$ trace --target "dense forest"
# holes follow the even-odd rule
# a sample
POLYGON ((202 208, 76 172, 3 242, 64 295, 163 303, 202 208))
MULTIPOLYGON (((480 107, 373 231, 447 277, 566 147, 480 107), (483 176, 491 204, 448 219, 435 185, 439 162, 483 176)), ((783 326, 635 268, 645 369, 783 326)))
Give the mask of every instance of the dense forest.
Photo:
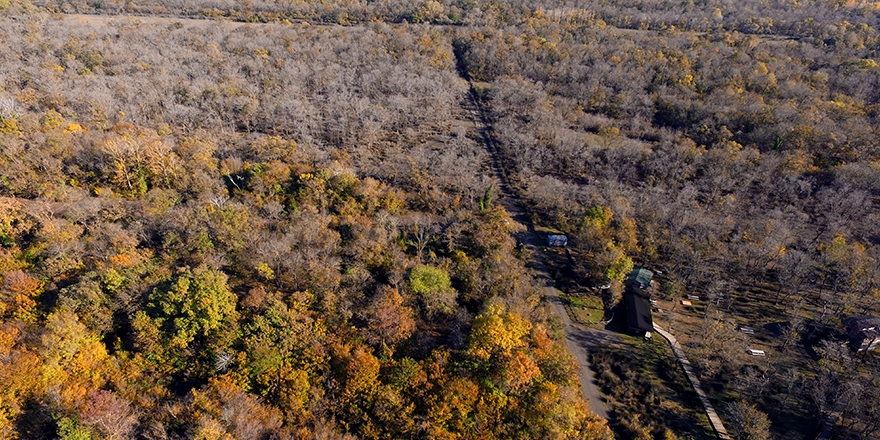
POLYGON ((126 20, 64 22, 40 15, 3 21, 5 94, 0 172, 2 176, 3 437, 40 438, 277 438, 420 437, 449 438, 605 438, 608 431, 577 395, 572 361, 554 338, 555 332, 516 253, 504 210, 479 201, 489 187, 485 151, 463 131, 458 103, 467 87, 453 70, 450 39, 430 29, 378 25, 361 28, 215 26, 208 22, 153 25, 126 20))
MULTIPOLYGON (((604 301, 610 312, 618 303, 622 280, 636 263, 658 270, 656 297, 674 302, 690 294, 702 298, 702 308, 656 315, 678 334, 734 438, 876 438, 880 425, 880 365, 874 353, 853 353, 843 344, 845 317, 880 314, 880 143, 880 35, 877 3, 830 1, 537 1, 356 1, 226 2, 0 0, 0 436, 7 438, 117 439, 582 438, 688 438, 688 434, 657 415, 616 412, 607 422, 589 411, 559 321, 543 300, 532 248, 521 245, 516 222, 498 201, 498 185, 523 202, 533 225, 569 235, 569 284, 585 291, 608 285, 604 301), (744 359, 749 342, 768 349, 768 360, 744 359), (752 342, 736 330, 745 323, 761 328, 752 342), (486 133, 477 130, 470 104, 477 105, 486 133)), ((609 370, 622 368, 604 361, 593 368, 609 370)), ((632 383, 652 381, 642 370, 632 383)))

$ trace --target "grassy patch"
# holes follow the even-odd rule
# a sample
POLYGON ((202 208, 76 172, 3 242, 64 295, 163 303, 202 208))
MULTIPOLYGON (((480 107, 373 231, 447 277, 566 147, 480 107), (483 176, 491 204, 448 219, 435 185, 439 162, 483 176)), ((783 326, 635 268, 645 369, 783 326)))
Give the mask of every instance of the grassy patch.
POLYGON ((626 345, 614 347, 605 346, 596 348, 592 355, 591 363, 596 370, 596 379, 604 394, 608 397, 609 405, 615 415, 610 422, 617 438, 626 439, 643 438, 644 433, 650 433, 653 438, 666 438, 670 432, 679 438, 714 439, 714 434, 700 402, 676 361, 667 343, 660 339, 645 340, 625 337, 626 345))
MULTIPOLYGON (((748 347, 762 349, 768 352, 768 358, 750 358, 743 352, 727 370, 713 376, 701 377, 701 382, 709 397, 724 422, 728 423, 729 415, 726 408, 741 397, 734 379, 740 375, 741 365, 750 365, 768 374, 782 375, 791 368, 811 378, 816 367, 816 360, 810 352, 813 343, 802 336, 782 349, 782 329, 787 326, 791 318, 786 312, 784 304, 775 304, 777 285, 755 282, 729 293, 727 302, 712 305, 706 301, 694 301, 694 307, 683 307, 670 301, 658 300, 658 307, 668 311, 675 307, 674 313, 654 314, 655 321, 675 334, 680 343, 686 346, 701 340, 706 305, 725 318, 734 320, 737 326, 748 326, 756 331, 745 338, 748 347)), ((812 414, 809 392, 812 385, 808 380, 787 401, 788 392, 781 378, 774 376, 763 396, 749 400, 772 419, 771 431, 776 437, 789 439, 815 437, 814 430, 816 423, 812 414)), ((803 301, 803 308, 799 313, 805 316, 816 316, 821 312, 815 303, 803 301)), ((828 338, 816 330, 812 341, 828 338)), ((690 362, 697 364, 700 360, 695 356, 690 356, 690 362)), ((812 333, 811 328, 804 328, 802 334, 812 333)))
POLYGON ((601 298, 593 295, 581 296, 561 295, 561 299, 571 319, 575 322, 583 325, 600 323, 604 317, 604 306, 601 298))

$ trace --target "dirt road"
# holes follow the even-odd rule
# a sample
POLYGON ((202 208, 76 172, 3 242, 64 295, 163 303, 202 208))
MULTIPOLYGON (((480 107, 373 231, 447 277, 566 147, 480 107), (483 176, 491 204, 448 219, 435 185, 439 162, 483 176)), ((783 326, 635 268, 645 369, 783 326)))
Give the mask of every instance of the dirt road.
POLYGON ((551 305, 553 310, 561 319, 564 325, 565 341, 566 347, 574 359, 580 366, 579 377, 582 393, 589 402, 594 413, 607 420, 609 416, 607 408, 594 378, 594 374, 588 363, 588 349, 607 335, 601 335, 600 331, 592 329, 587 329, 572 323, 559 297, 559 291, 553 287, 544 287, 545 300, 551 305))
POLYGON ((486 123, 488 119, 484 109, 480 106, 476 92, 471 85, 471 90, 466 107, 491 158, 491 164, 495 177, 499 202, 517 224, 516 238, 533 252, 531 266, 536 273, 536 278, 545 284, 543 288, 544 299, 563 323, 565 338, 564 343, 567 349, 579 366, 579 378, 582 393, 589 403, 593 412, 607 421, 609 416, 607 407, 595 381, 593 372, 589 366, 588 355, 590 348, 614 336, 608 331, 586 328, 572 323, 559 297, 560 292, 553 286, 553 281, 543 261, 538 247, 544 243, 546 237, 535 231, 528 213, 523 207, 523 203, 511 190, 501 166, 501 161, 494 144, 491 128, 486 123))

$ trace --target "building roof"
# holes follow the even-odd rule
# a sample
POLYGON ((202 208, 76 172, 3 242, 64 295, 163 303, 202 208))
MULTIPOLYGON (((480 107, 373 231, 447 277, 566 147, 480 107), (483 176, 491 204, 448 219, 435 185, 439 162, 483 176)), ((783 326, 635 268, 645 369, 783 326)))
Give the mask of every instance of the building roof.
POLYGON ((640 266, 636 266, 629 274, 626 279, 625 284, 629 284, 633 283, 637 284, 641 288, 647 288, 651 281, 654 273, 640 266))
POLYGON ((880 329, 880 317, 870 316, 862 316, 858 317, 853 317, 847 318, 844 322, 846 326, 851 327, 856 326, 859 330, 876 329, 880 329))
POLYGON ((635 292, 628 291, 625 295, 628 325, 631 330, 649 331, 653 331, 653 325, 650 304, 647 298, 635 292))

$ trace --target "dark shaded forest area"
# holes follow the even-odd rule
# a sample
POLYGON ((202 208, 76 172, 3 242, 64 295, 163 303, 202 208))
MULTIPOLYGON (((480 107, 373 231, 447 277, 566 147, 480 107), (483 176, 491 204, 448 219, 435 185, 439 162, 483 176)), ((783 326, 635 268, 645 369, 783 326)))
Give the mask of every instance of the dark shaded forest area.
MULTIPOLYGON (((561 330, 525 265, 531 258, 514 240, 513 220, 493 199, 493 162, 464 107, 470 90, 487 113, 491 150, 510 190, 527 203, 535 224, 568 233, 574 283, 588 289, 610 284, 609 309, 619 299, 620 283, 636 263, 658 269, 657 298, 674 301, 695 294, 704 302, 695 312, 660 315, 674 326, 731 432, 738 439, 815 437, 823 429, 840 439, 876 437, 880 425, 877 356, 842 347, 844 318, 879 314, 880 76, 876 3, 797 1, 594 1, 580 2, 454 1, 296 2, 41 1, 0 0, 0 436, 7 438, 275 439, 418 438, 610 438, 611 432, 580 396, 576 365, 561 344, 561 330), (758 344, 770 353, 765 362, 745 359, 746 344, 758 344), (736 330, 741 325, 763 326, 752 341, 736 330)), ((670 421, 619 414, 610 423, 620 438, 675 438, 670 421)))

